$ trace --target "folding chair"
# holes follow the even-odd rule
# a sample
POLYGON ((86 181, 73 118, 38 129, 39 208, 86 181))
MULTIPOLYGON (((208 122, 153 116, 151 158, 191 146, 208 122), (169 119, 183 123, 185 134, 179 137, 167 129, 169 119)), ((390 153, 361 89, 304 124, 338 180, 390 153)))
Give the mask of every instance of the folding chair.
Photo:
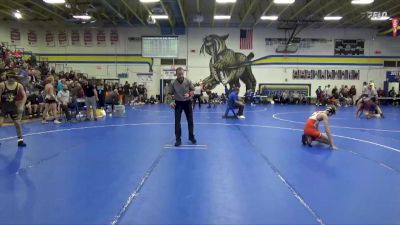
POLYGON ((231 111, 233 115, 233 118, 238 118, 237 115, 237 113, 235 112, 235 108, 231 103, 230 104, 228 100, 227 102, 227 106, 224 116, 223 114, 223 118, 229 118, 229 111, 231 111))

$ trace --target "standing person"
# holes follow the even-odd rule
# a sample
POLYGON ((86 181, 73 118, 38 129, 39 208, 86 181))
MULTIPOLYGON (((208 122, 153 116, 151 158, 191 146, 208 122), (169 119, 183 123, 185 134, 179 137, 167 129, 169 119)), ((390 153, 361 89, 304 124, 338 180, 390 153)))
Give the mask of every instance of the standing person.
POLYGON ((322 91, 321 86, 318 86, 317 90, 315 91, 316 95, 316 106, 320 106, 322 101, 323 101, 321 97, 322 95, 322 91))
POLYGON ((169 90, 169 94, 174 96, 175 101, 169 105, 175 110, 175 133, 176 139, 175 146, 181 146, 181 117, 182 111, 184 111, 188 122, 189 140, 194 144, 198 143, 197 142, 194 135, 193 113, 192 104, 192 98, 194 94, 194 87, 191 81, 184 77, 184 70, 181 66, 176 69, 176 74, 177 78, 171 83, 169 90))
POLYGON ((336 149, 338 148, 334 145, 332 136, 330 131, 329 122, 329 117, 335 114, 336 110, 336 107, 332 105, 333 106, 329 106, 323 111, 319 111, 315 112, 308 118, 304 127, 304 133, 302 136, 302 141, 303 145, 307 145, 311 146, 311 141, 316 141, 327 144, 329 145, 331 149, 336 149), (326 133, 321 133, 319 130, 319 122, 322 121, 324 125, 326 133))
POLYGON ((203 87, 202 83, 201 82, 193 88, 196 88, 194 89, 193 106, 193 110, 195 107, 196 101, 198 101, 199 107, 200 110, 201 106, 201 99, 203 87))
POLYGON ((51 112, 52 112, 52 116, 54 117, 54 123, 57 124, 61 123, 57 118, 57 100, 55 92, 54 83, 55 82, 53 76, 49 76, 46 80, 46 84, 44 89, 45 99, 45 108, 42 117, 42 122, 43 124, 48 123, 47 121, 48 113, 51 112))
POLYGON ((92 107, 93 117, 96 122, 97 120, 96 111, 97 107, 98 97, 97 92, 94 86, 87 81, 89 80, 83 80, 83 89, 85 96, 85 102, 87 109, 87 116, 86 120, 89 121, 90 109, 90 107, 92 107))
POLYGON ((4 82, 0 83, 0 103, 1 107, 0 120, 0 126, 2 126, 3 122, 5 116, 9 115, 11 118, 15 126, 18 138, 18 142, 17 143, 19 147, 25 147, 26 145, 23 140, 22 130, 21 126, 21 122, 22 114, 24 110, 25 104, 27 97, 23 86, 17 82, 17 75, 13 72, 7 72, 6 76, 7 80, 4 82))

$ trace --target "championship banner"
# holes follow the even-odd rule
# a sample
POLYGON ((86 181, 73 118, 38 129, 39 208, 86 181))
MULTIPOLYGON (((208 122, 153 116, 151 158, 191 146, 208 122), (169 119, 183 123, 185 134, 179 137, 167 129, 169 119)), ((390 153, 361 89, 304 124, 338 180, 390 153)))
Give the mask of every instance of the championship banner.
POLYGON ((37 35, 36 31, 30 30, 29 29, 27 36, 28 34, 28 45, 32 47, 37 47, 37 35))
POLYGON ((79 46, 81 45, 80 40, 80 34, 78 30, 72 30, 71 35, 71 45, 74 46, 79 46))
POLYGON ((397 35, 397 28, 399 24, 399 18, 395 17, 393 17, 392 20, 393 36, 394 37, 398 36, 397 35))
POLYGON ((90 30, 84 30, 84 46, 87 47, 91 47, 93 43, 91 42, 93 42, 92 33, 90 30))
POLYGON ((58 44, 61 48, 62 47, 68 46, 68 42, 67 33, 64 31, 59 31, 58 34, 58 44))
POLYGON ((46 46, 49 47, 55 47, 55 44, 54 33, 50 31, 46 31, 45 38, 46 46))
POLYGON ((105 47, 106 45, 106 35, 104 31, 105 30, 98 30, 97 33, 96 37, 97 39, 97 46, 100 47, 105 47))
POLYGON ((117 45, 119 41, 119 37, 118 32, 117 30, 111 30, 110 35, 110 40, 111 46, 117 45))
POLYGON ((11 29, 10 36, 11 43, 14 44, 19 45, 21 40, 20 33, 19 29, 11 29))
POLYGON ((359 80, 360 72, 360 70, 293 70, 292 79, 297 80, 359 80))

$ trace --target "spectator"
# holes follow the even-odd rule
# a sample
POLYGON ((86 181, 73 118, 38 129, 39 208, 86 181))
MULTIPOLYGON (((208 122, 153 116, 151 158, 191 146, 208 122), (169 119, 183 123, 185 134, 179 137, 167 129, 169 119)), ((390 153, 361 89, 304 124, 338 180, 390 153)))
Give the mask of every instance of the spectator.
POLYGON ((86 121, 88 121, 91 119, 89 118, 90 112, 90 108, 92 108, 92 112, 93 118, 96 122, 97 120, 96 111, 97 107, 98 97, 97 92, 94 86, 87 81, 89 80, 84 79, 83 82, 83 89, 85 96, 85 102, 87 109, 87 116, 86 121))

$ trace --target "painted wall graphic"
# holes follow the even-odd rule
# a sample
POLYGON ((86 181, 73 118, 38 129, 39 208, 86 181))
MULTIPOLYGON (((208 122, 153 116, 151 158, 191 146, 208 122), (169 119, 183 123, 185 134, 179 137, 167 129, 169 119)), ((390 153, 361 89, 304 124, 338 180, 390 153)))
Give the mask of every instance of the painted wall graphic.
POLYGON ((206 53, 211 56, 210 62, 209 63, 210 75, 203 80, 204 87, 208 89, 213 89, 220 84, 232 86, 240 86, 240 80, 246 85, 246 90, 250 89, 255 90, 257 82, 252 72, 250 64, 250 60, 255 56, 252 52, 247 56, 239 52, 235 52, 231 49, 227 48, 225 42, 229 35, 220 36, 213 34, 207 36, 203 39, 203 43, 201 47, 200 53, 202 54, 206 53))

